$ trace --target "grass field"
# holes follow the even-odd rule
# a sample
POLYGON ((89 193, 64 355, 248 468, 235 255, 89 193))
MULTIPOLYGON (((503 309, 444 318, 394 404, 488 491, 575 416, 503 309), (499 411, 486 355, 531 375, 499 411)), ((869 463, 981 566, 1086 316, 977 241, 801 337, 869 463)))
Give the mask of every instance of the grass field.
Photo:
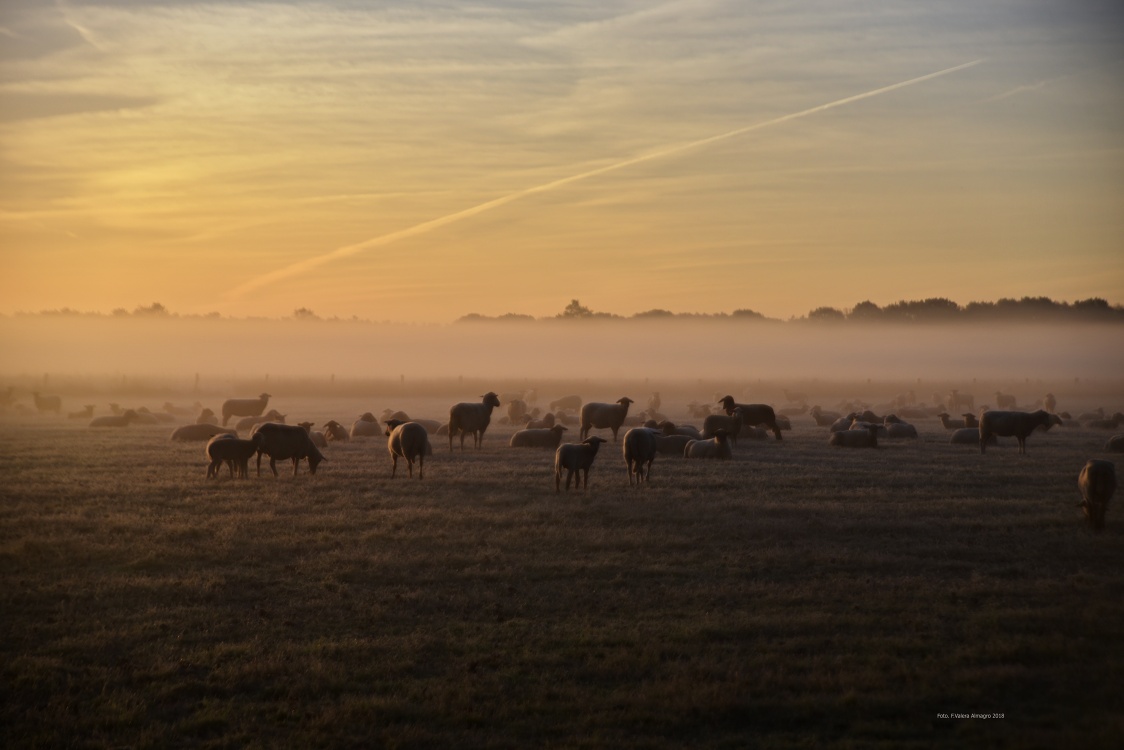
MULTIPOLYGON (((1117 747, 1124 732, 1124 515, 1118 496, 1102 535, 1089 533, 1077 505, 1076 476, 1087 458, 1100 456, 1108 433, 1067 427, 1031 436, 1026 457, 1010 441, 982 456, 974 446, 951 446, 936 420, 919 421, 921 441, 884 443, 878 451, 832 449, 809 418, 797 418, 783 442, 741 443, 729 464, 659 458, 649 487, 630 490, 618 446, 606 445, 593 469, 588 492, 554 493, 549 452, 507 448, 511 429, 494 424, 481 451, 451 454, 439 440, 423 481, 391 478, 384 439, 331 445, 319 473, 206 482, 202 445, 168 443, 170 428, 140 427, 95 434, 65 419, 23 417, 4 422, 0 438, 5 477, 0 493, 0 746, 15 747, 750 747, 1117 747), (956 713, 993 715, 990 719, 938 718, 956 713)), ((290 422, 353 416, 356 405, 307 400, 289 406, 290 422)), ((447 399, 397 404, 421 417, 447 414, 447 399)))

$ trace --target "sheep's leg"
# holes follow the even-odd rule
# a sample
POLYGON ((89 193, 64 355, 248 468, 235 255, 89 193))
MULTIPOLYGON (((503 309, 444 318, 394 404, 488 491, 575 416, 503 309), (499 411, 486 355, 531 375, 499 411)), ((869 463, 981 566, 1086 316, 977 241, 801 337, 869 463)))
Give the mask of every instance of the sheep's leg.
POLYGON ((278 473, 276 467, 276 460, 271 455, 269 463, 270 468, 274 476, 277 477, 278 473))
POLYGON ((257 457, 257 474, 259 478, 261 475, 261 467, 262 451, 259 450, 256 455, 257 457))
POLYGON ((412 478, 412 472, 413 460, 409 456, 405 456, 408 465, 409 477, 412 478))
POLYGON ((293 475, 294 477, 298 475, 298 471, 300 458, 298 457, 292 457, 293 469, 293 475))
POLYGON ((556 469, 554 473, 555 482, 556 486, 556 493, 560 492, 561 475, 561 471, 556 469))
POLYGON ((393 479, 396 475, 397 462, 398 458, 397 454, 392 454, 392 477, 393 479))
MULTIPOLYGON (((574 469, 567 469, 566 490, 570 491, 571 481, 574 477, 575 471, 574 469)), ((580 480, 580 474, 579 476, 579 482, 580 480)))
POLYGON ((1025 444, 1026 436, 1017 436, 1019 451, 1018 451, 1021 456, 1026 454, 1025 444))
POLYGON ((419 455, 418 459, 419 467, 419 480, 423 479, 424 463, 424 457, 425 453, 424 448, 419 455))

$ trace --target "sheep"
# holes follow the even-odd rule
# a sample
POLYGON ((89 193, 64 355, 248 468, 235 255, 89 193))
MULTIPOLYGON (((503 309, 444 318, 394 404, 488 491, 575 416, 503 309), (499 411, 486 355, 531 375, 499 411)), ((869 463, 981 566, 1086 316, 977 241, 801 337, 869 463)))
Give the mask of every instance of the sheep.
POLYGON ((705 418, 701 437, 699 439, 709 439, 713 437, 718 429, 723 429, 736 446, 738 437, 744 424, 745 416, 745 407, 736 407, 731 415, 711 415, 705 418))
POLYGON ((152 412, 146 407, 143 406, 136 409, 141 419, 141 423, 149 424, 170 423, 176 420, 171 414, 161 412, 157 413, 152 412))
POLYGON ((571 480, 576 475, 575 490, 581 485, 588 490, 588 479, 589 471, 602 443, 609 442, 598 436, 592 436, 577 444, 571 443, 562 444, 556 449, 554 463, 554 475, 556 487, 556 492, 560 492, 562 469, 567 469, 566 488, 569 492, 571 480))
POLYGON ((411 421, 422 426, 426 430, 428 434, 433 435, 440 434, 439 431, 443 424, 443 423, 437 420, 417 418, 404 421, 411 421))
POLYGON ((227 463, 231 477, 248 478, 248 461, 257 451, 258 447, 255 440, 240 439, 228 433, 222 433, 211 437, 205 448, 205 454, 211 460, 207 470, 207 479, 213 478, 218 479, 218 472, 223 462, 227 463))
POLYGON ((832 433, 850 429, 852 423, 858 415, 856 412, 851 412, 843 416, 838 418, 830 425, 829 432, 832 433))
POLYGON ((764 428, 756 426, 747 426, 743 425, 738 439, 763 441, 768 438, 769 432, 764 428))
POLYGON ((714 412, 708 404, 701 404, 696 401, 692 401, 687 406, 688 414, 693 418, 704 418, 714 412))
POLYGON ((69 412, 67 416, 70 419, 89 419, 93 417, 94 405, 85 405, 81 411, 75 412, 69 412))
MULTIPOLYGON (((319 431, 311 430, 315 423, 307 421, 297 423, 297 426, 302 427, 310 437, 317 448, 326 448, 328 442, 324 434, 319 431)), ((255 433, 251 433, 251 437, 256 433, 255 429, 255 433)))
POLYGON ((955 409, 963 407, 971 410, 975 410, 974 401, 974 396, 970 394, 960 394, 957 390, 953 389, 950 393, 947 400, 947 408, 950 412, 955 409))
POLYGON ((353 424, 350 430, 350 437, 354 438, 358 437, 379 436, 384 434, 383 429, 376 418, 370 412, 366 412, 359 417, 353 424))
POLYGON ((724 429, 718 428, 711 439, 688 441, 684 447, 683 454, 684 458, 705 458, 721 460, 732 460, 732 454, 727 433, 724 429))
POLYGON ((198 401, 190 407, 184 407, 178 406, 169 402, 164 402, 162 408, 164 412, 177 416, 191 416, 197 410, 203 407, 198 401))
POLYGON ((507 415, 511 424, 523 424, 526 420, 523 418, 527 415, 528 409, 526 402, 521 399, 517 398, 508 402, 507 415))
POLYGON ((513 433, 509 442, 510 447, 527 447, 556 449, 561 443, 562 434, 567 428, 563 425, 556 425, 550 428, 526 429, 513 433))
POLYGON ((525 425, 525 429, 547 429, 555 426, 556 421, 555 416, 552 412, 548 412, 540 419, 533 419, 525 425))
POLYGON ((1019 454, 1025 454, 1025 440, 1037 427, 1042 426, 1047 430, 1053 425, 1062 423, 1059 417, 1044 410, 1030 412, 993 410, 985 412, 981 415, 979 425, 980 453, 985 453, 988 438, 992 435, 1016 437, 1019 445, 1019 454))
POLYGON ((727 415, 731 415, 738 406, 743 407, 743 417, 745 424, 752 426, 763 424, 770 428, 779 442, 782 438, 781 428, 778 424, 776 414, 772 407, 766 404, 736 404, 732 396, 727 395, 717 401, 723 406, 727 415))
POLYGON ((910 423, 900 422, 885 422, 886 438, 918 438, 918 433, 915 426, 910 423))
POLYGON ((663 434, 667 436, 674 435, 684 435, 694 439, 702 439, 702 435, 699 429, 691 425, 676 425, 674 422, 666 421, 659 422, 657 426, 663 434))
POLYGON ((630 404, 634 403, 632 399, 626 397, 622 397, 612 404, 593 402, 587 403, 581 407, 581 428, 580 435, 583 440, 588 437, 591 429, 596 428, 602 429, 607 428, 612 430, 613 436, 613 442, 617 442, 618 432, 625 420, 630 404))
POLYGON ((808 401, 808 395, 804 392, 800 392, 790 391, 786 389, 782 389, 784 395, 787 402, 792 403, 802 403, 808 401))
POLYGON ((214 411, 208 408, 203 408, 196 420, 196 424, 212 424, 217 425, 218 421, 214 411))
POLYGON ((627 431, 623 437, 622 451, 629 477, 629 483, 632 487, 634 478, 637 486, 646 481, 650 481, 651 466, 658 452, 658 431, 646 428, 635 428, 627 431))
POLYGON ((1097 532, 1104 529, 1106 508, 1116 489, 1115 465, 1111 461, 1092 459, 1085 464, 1079 475, 1078 486, 1083 499, 1082 506, 1086 517, 1091 527, 1097 532))
POLYGON ((978 428, 979 422, 975 416, 969 412, 962 415, 963 420, 953 420, 947 412, 942 412, 937 415, 945 429, 950 430, 954 430, 964 428, 978 428))
POLYGON ((1104 447, 1104 451, 1109 452, 1124 453, 1124 434, 1119 435, 1115 435, 1107 441, 1104 447))
MULTIPOLYGON (((952 432, 950 438, 950 444, 966 444, 977 445, 979 441, 979 428, 959 428, 952 432)), ((988 445, 998 445, 998 441, 995 435, 990 435, 988 445)))
POLYGON ((583 402, 580 396, 574 395, 569 395, 550 402, 550 411, 557 412, 562 409, 577 410, 581 408, 583 402))
POLYGON ((1056 412, 1056 398, 1053 393, 1048 393, 1043 397, 1042 404, 1045 409, 1050 412, 1056 412))
POLYGON ((293 475, 297 476, 300 459, 307 458, 310 474, 315 475, 317 467, 321 462, 327 460, 316 446, 305 429, 299 426, 268 422, 257 426, 253 439, 257 447, 257 472, 261 475, 261 458, 263 454, 270 455, 269 464, 274 476, 278 476, 276 460, 292 459, 293 464, 293 475))
POLYGON ((138 415, 136 411, 129 409, 118 415, 106 415, 93 418, 87 426, 91 428, 116 427, 123 427, 127 426, 132 422, 137 421, 138 415))
POLYGON ((1000 409, 1012 410, 1017 408, 1017 400, 1015 396, 1010 394, 1005 394, 1000 391, 995 391, 996 406, 1000 409))
MULTIPOLYGON (((248 416, 240 420, 236 424, 236 430, 241 431, 249 430, 255 426, 269 422, 276 422, 284 424, 287 415, 280 414, 277 410, 272 409, 263 416, 248 416)), ((226 420, 224 418, 224 427, 226 420)))
POLYGON ((576 426, 580 424, 580 420, 577 416, 570 412, 565 410, 556 411, 556 420, 570 427, 576 426))
POLYGON ((222 425, 226 426, 229 418, 234 416, 249 417, 256 417, 262 415, 267 405, 271 395, 263 392, 257 399, 227 399, 222 405, 222 412, 223 416, 222 425))
POLYGON ((388 408, 383 410, 381 417, 384 423, 393 419, 402 422, 411 421, 410 417, 403 411, 395 411, 388 408))
POLYGON ((218 435, 226 434, 237 438, 237 432, 231 428, 222 428, 216 425, 206 424, 188 424, 176 428, 171 434, 169 440, 178 442, 207 441, 218 435))
POLYGON ((1090 420, 1084 425, 1089 428, 1100 429, 1114 429, 1124 422, 1124 413, 1116 412, 1111 418, 1090 420))
POLYGON ((323 425, 325 439, 329 442, 347 442, 349 438, 348 430, 336 420, 330 420, 323 425))
POLYGON ((449 447, 452 452, 454 436, 459 434, 461 450, 464 451, 464 441, 467 434, 472 434, 474 438, 474 447, 478 449, 481 445, 483 436, 490 422, 492 410, 502 404, 495 392, 488 392, 482 396, 482 403, 470 403, 464 402, 456 404, 450 409, 449 430, 449 447))
POLYGON ((57 414, 61 414, 61 397, 57 395, 42 396, 37 391, 32 393, 33 398, 36 409, 40 414, 51 411, 57 414))
POLYGON ((656 437, 656 451, 661 454, 679 457, 683 457, 686 444, 691 441, 698 439, 689 435, 683 434, 658 434, 656 437))
POLYGON ((649 412, 658 412, 662 404, 660 392, 656 391, 647 399, 647 408, 649 412))
POLYGON ((803 415, 809 411, 809 407, 805 404, 795 405, 787 405, 781 408, 778 412, 778 414, 788 417, 803 415))
POLYGON ((388 451, 392 460, 392 479, 396 474, 397 464, 399 457, 404 458, 408 464, 409 474, 411 478, 415 458, 419 465, 419 480, 423 479, 424 473, 424 459, 426 455, 432 455, 432 450, 429 443, 428 434, 424 427, 414 422, 402 422, 392 419, 386 422, 385 434, 388 438, 388 451))
POLYGON ((1105 419, 1105 411, 1103 407, 1098 407, 1095 411, 1082 413, 1077 417, 1077 421, 1082 422, 1086 422, 1094 420, 1105 419))
POLYGON ((877 424, 863 423, 865 427, 835 432, 829 437, 829 445, 845 447, 864 447, 877 448, 877 430, 883 429, 883 425, 877 424))

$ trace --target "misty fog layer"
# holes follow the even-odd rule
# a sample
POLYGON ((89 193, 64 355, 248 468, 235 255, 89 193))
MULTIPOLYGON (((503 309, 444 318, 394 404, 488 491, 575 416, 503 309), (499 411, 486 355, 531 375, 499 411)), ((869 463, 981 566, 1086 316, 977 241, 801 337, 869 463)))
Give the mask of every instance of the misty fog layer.
POLYGON ((180 377, 191 375, 372 378, 524 377, 529 378, 647 378, 667 380, 775 378, 832 379, 998 378, 1002 379, 1117 378, 1124 370, 1124 333, 1119 326, 1089 324, 1072 326, 1015 324, 931 326, 778 324, 730 321, 545 321, 526 323, 419 326, 352 322, 18 317, 0 319, 1 372, 10 375, 131 373, 180 377))

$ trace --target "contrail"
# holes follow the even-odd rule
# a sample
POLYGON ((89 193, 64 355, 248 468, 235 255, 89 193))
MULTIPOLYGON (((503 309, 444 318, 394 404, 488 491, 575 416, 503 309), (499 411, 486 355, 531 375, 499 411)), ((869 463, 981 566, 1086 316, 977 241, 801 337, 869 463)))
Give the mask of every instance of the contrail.
POLYGON ((739 136, 744 134, 873 97, 966 69, 982 63, 984 58, 973 61, 775 118, 705 138, 639 156, 528 188, 434 219, 400 230, 336 249, 281 268, 252 279, 230 290, 226 295, 228 299, 238 298, 252 291, 289 277, 294 276, 336 260, 354 255, 369 249, 390 244, 399 240, 429 232, 450 224, 502 206, 524 197, 549 191, 576 182, 652 160, 663 158, 739 136))

